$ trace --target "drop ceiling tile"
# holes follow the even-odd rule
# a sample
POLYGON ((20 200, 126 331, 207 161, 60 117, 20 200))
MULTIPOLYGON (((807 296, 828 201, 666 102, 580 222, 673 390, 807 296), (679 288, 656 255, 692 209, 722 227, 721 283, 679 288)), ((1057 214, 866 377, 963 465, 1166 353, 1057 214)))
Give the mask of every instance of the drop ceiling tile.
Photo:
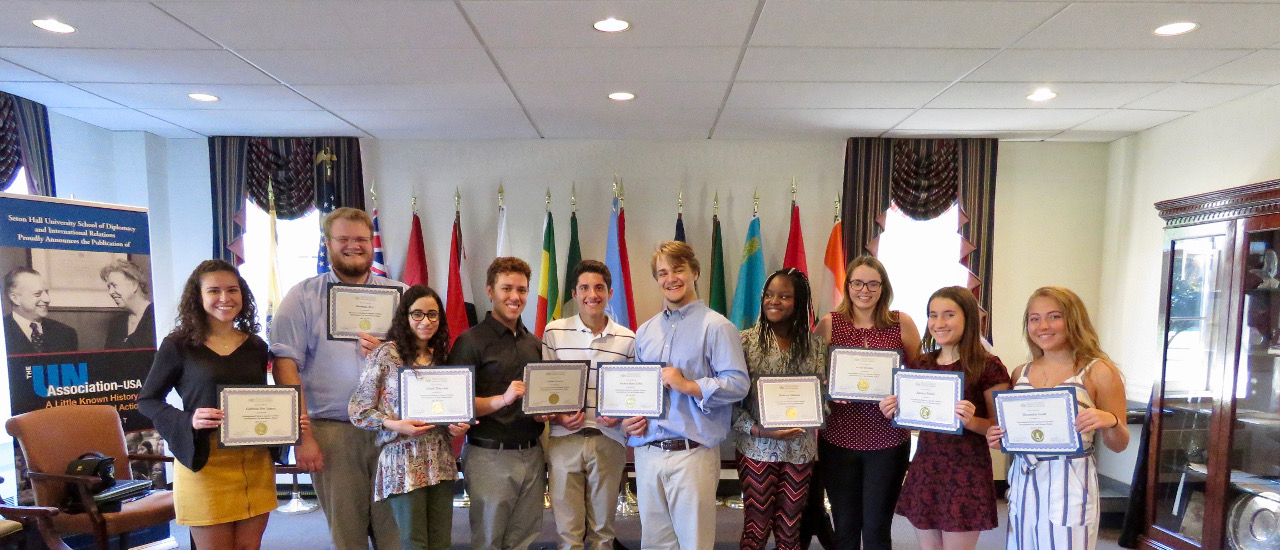
POLYGON ((949 49, 750 47, 746 53, 737 77, 737 81, 889 82, 906 82, 955 81, 971 71, 999 51, 992 49, 949 49))
POLYGON ((1077 142, 1092 142, 1107 143, 1133 135, 1136 132, 1128 131, 1097 131, 1075 130, 1067 130, 1056 135, 1051 139, 1054 141, 1077 142))
POLYGON ((725 82, 619 82, 615 83, 520 83, 515 85, 515 89, 522 103, 530 108, 579 109, 591 112, 610 113, 620 109, 654 108, 665 109, 686 109, 690 108, 719 109, 729 83, 725 82), (607 94, 623 91, 635 94, 636 98, 627 102, 620 102, 609 99, 607 94))
POLYGON ((132 109, 54 108, 50 107, 50 111, 111 131, 145 131, 161 137, 172 138, 198 138, 202 135, 189 130, 132 109))
POLYGON ((1226 6, 1209 3, 1185 3, 1141 2, 1137 3, 1074 3, 1019 41, 1015 47, 1052 49, 1063 48, 1093 49, 1100 47, 1119 49, 1255 49, 1268 46, 1276 41, 1276 22, 1280 20, 1280 4, 1242 4, 1226 6), (1196 22, 1201 26, 1188 34, 1171 37, 1157 37, 1153 31, 1161 25, 1181 21, 1196 22))
POLYGON ((494 49, 493 53, 501 69, 511 82, 557 82, 566 83, 635 81, 695 82, 700 81, 728 81, 737 63, 739 48, 708 47, 704 48, 646 48, 624 49, 598 48, 554 48, 494 49))
POLYGON ((5 0, 0 18, 0 47, 84 48, 181 49, 218 49, 217 45, 148 2, 128 1, 23 1, 5 0), (33 26, 31 20, 53 18, 77 28, 74 33, 64 34, 52 33, 33 26))
POLYGON ((988 1, 858 1, 840 2, 817 0, 768 0, 751 39, 751 46, 883 47, 888 48, 1002 48, 1011 44, 1061 9, 1063 4, 1051 2, 988 1))
POLYGON ((901 130, 961 131, 1031 131, 1064 130, 1108 112, 1100 109, 923 109, 910 116, 895 128, 901 130))
POLYGON ((53 82, 0 82, 0 90, 41 103, 48 107, 89 108, 115 109, 123 106, 68 84, 53 82))
POLYGON ((7 82, 48 82, 53 80, 40 74, 7 61, 0 59, 0 81, 7 82))
POLYGON ((545 138, 584 139, 706 139, 717 111, 713 109, 672 109, 650 108, 643 105, 623 105, 622 109, 617 109, 606 115, 586 112, 580 109, 529 109, 533 119, 545 138))
POLYGON ((913 109, 747 109, 726 107, 715 129, 713 139, 812 139, 825 138, 844 139, 850 137, 874 137, 899 123, 912 113, 913 109))
POLYGON ((109 50, 22 48, 2 48, 0 56, 64 82, 148 83, 153 84, 275 84, 272 79, 228 51, 196 50, 109 50))
POLYGON ((367 137, 364 133, 328 112, 322 111, 292 111, 226 110, 219 111, 195 110, 143 109, 142 112, 205 135, 237 135, 260 136, 344 136, 367 137))
POLYGON ((583 1, 541 0, 518 2, 465 1, 461 4, 489 47, 506 48, 529 47, 596 47, 601 48, 713 46, 728 46, 739 47, 743 44, 757 5, 757 0, 705 0, 697 2, 682 0, 583 1), (591 25, 607 17, 613 17, 631 22, 631 29, 618 33, 605 33, 595 30, 591 25))
POLYGON ((1006 50, 965 78, 969 82, 1178 82, 1248 54, 1248 50, 1006 50))
POLYGON ((452 2, 434 1, 370 1, 366 2, 301 0, 271 1, 252 0, 235 2, 184 1, 161 1, 156 4, 195 29, 231 49, 407 49, 479 47, 478 41, 452 2))
POLYGON ((408 85, 344 85, 322 86, 296 86, 297 91, 328 110, 336 111, 389 110, 483 109, 519 108, 518 104, 507 86, 501 83, 474 83, 470 84, 408 85))
POLYGON ((843 109, 916 108, 922 107, 947 87, 948 82, 918 83, 863 83, 797 82, 739 82, 734 85, 727 105, 737 108, 820 108, 843 109))
POLYGON ((1116 108, 1169 86, 1165 83, 1080 83, 1074 82, 1052 83, 983 83, 960 82, 943 92, 929 104, 927 108, 1020 108, 1043 109, 1116 108), (1040 87, 1047 87, 1059 95, 1052 100, 1040 102, 1030 101, 1026 97, 1040 87))
POLYGON ((1258 51, 1221 66, 1202 73, 1190 79, 1189 82, 1197 82, 1227 84, 1240 84, 1273 85, 1280 84, 1280 50, 1272 49, 1258 51))
POLYGON ((174 84, 109 84, 88 83, 76 85, 83 89, 131 108, 144 109, 238 110, 320 110, 320 108, 295 92, 282 85, 196 85, 174 84), (200 102, 188 98, 188 93, 205 93, 217 96, 221 100, 214 102, 200 102))
POLYGON ((534 139, 538 137, 528 119, 519 108, 509 109, 466 110, 462 109, 401 111, 393 110, 363 111, 343 111, 338 114, 380 139, 427 139, 450 140, 477 139, 534 139))
POLYGON ((1128 109, 1197 111, 1204 110, 1251 94, 1266 88, 1265 86, 1217 84, 1184 83, 1175 85, 1125 105, 1128 109))
POLYGON ((1046 141, 1061 133, 1055 130, 1043 131, 935 131, 913 130, 892 130, 885 133, 883 137, 900 138, 993 138, 1005 141, 1046 141))
POLYGON ((1120 131, 1139 132, 1177 119, 1192 113, 1181 111, 1166 111, 1118 109, 1104 114, 1077 126, 1071 129, 1082 131, 1120 131))
POLYGON ((502 78, 483 49, 477 48, 444 49, 282 50, 249 50, 238 52, 251 62, 279 80, 291 85, 377 84, 420 84, 502 82, 502 78))

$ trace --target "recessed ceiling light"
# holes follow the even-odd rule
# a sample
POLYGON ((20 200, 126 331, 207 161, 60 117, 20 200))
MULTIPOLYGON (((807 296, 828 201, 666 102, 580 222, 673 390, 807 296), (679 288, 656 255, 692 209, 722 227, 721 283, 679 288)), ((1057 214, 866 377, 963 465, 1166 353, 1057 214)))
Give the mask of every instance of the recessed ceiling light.
POLYGON ((627 21, 617 19, 613 17, 608 18, 600 21, 598 21, 593 25, 595 29, 602 32, 613 33, 625 31, 629 29, 630 25, 627 21))
POLYGON ((191 93, 187 96, 194 100, 204 102, 215 102, 220 100, 220 98, 216 96, 210 94, 200 93, 191 93))
POLYGON ((1159 27, 1154 32, 1155 35, 1160 36, 1174 36, 1184 34, 1196 29, 1199 26, 1193 22, 1176 22, 1159 27))
POLYGON ((1033 101, 1046 101, 1054 98, 1058 95, 1048 88, 1038 88, 1031 94, 1027 96, 1027 99, 1033 101))
POLYGON ((634 99, 635 95, 631 93, 627 92, 615 92, 609 94, 608 97, 613 100, 618 101, 629 101, 634 99))
POLYGON ((62 34, 72 33, 77 30, 72 26, 52 18, 47 19, 41 19, 33 20, 32 24, 47 31, 62 34))

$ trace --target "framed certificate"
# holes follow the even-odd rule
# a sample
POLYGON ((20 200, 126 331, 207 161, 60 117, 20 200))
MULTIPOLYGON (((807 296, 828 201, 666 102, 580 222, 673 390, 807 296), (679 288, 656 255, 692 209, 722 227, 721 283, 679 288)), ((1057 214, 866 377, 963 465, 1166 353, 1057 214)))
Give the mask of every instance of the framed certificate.
POLYGON ((597 412, 598 416, 627 418, 636 416, 655 417, 662 415, 664 411, 666 390, 661 378, 662 363, 599 363, 597 375, 597 412))
POLYGON ((848 347, 831 347, 828 368, 828 398, 838 400, 869 401, 877 402, 893 393, 893 373, 901 367, 902 354, 900 350, 891 350, 848 347))
POLYGON ((356 340, 361 332, 366 333, 380 339, 385 338, 391 324, 402 290, 397 286, 355 285, 339 283, 329 283, 327 287, 328 311, 326 316, 328 340, 356 340))
POLYGON ((820 379, 816 376, 760 376, 756 383, 756 393, 760 427, 769 429, 790 428, 820 428, 824 422, 822 388, 820 379))
POLYGON ((524 371, 523 380, 526 386, 526 392, 522 400, 522 410, 526 415, 576 412, 586 408, 585 400, 588 378, 589 361, 563 361, 561 362, 532 362, 527 364, 524 371))
POLYGON ((435 424, 474 423, 475 413, 474 366, 452 366, 448 367, 400 367, 399 372, 399 418, 417 420, 435 424))
POLYGON ((956 404, 963 399, 964 377, 963 372, 956 372, 908 369, 898 369, 893 376, 894 394, 898 396, 898 410, 892 421, 892 425, 903 428, 958 434, 962 432, 963 426, 955 413, 956 404))
POLYGON ((1005 430, 1001 448, 1007 453, 1048 455, 1063 454, 1078 454, 1084 452, 1083 439, 1075 427, 1077 412, 1077 400, 1074 388, 1049 388, 1045 389, 1011 390, 993 392, 997 424, 1005 430))
POLYGON ((219 397, 219 408, 225 415, 219 431, 219 448, 253 446, 295 445, 299 440, 300 386, 282 385, 218 385, 217 389, 219 397))

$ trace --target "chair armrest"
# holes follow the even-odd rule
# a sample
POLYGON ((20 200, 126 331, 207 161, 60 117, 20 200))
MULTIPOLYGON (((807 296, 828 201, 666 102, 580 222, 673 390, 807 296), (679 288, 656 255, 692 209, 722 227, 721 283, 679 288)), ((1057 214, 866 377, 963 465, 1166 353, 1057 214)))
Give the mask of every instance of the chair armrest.
POLYGON ((82 476, 29 471, 28 475, 31 479, 33 483, 39 481, 47 481, 67 483, 72 483, 86 488, 101 482, 100 478, 92 476, 82 476))
POLYGON ((0 505, 0 516, 16 521, 20 521, 27 518, 46 517, 52 517, 57 515, 62 512, 58 508, 38 506, 14 506, 0 505))
POLYGON ((50 507, 24 506, 8 506, 0 505, 0 515, 24 524, 24 529, 34 526, 47 547, 52 550, 71 550, 56 533, 49 519, 61 513, 59 509, 50 507))
POLYGON ((286 464, 282 465, 276 465, 276 474, 293 475, 309 474, 311 472, 304 471, 295 464, 286 464))
POLYGON ((174 458, 170 456, 147 454, 128 454, 126 459, 147 462, 167 462, 169 463, 174 462, 174 458))

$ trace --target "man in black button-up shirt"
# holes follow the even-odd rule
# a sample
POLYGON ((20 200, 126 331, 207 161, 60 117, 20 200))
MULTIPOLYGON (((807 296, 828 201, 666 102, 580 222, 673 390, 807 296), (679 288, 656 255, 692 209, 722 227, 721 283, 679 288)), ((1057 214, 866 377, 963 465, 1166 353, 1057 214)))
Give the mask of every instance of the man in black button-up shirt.
POLYGON ((545 483, 545 461, 538 440, 544 425, 521 411, 520 398, 524 395, 523 370, 527 362, 540 360, 542 343, 521 323, 520 316, 527 302, 531 269, 527 263, 517 258, 503 257, 494 260, 487 270, 486 291, 493 303, 493 311, 479 324, 457 338, 449 358, 451 365, 474 365, 476 370, 475 385, 477 425, 470 429, 462 460, 471 498, 470 521, 473 549, 526 549, 535 541, 541 529, 545 483))

